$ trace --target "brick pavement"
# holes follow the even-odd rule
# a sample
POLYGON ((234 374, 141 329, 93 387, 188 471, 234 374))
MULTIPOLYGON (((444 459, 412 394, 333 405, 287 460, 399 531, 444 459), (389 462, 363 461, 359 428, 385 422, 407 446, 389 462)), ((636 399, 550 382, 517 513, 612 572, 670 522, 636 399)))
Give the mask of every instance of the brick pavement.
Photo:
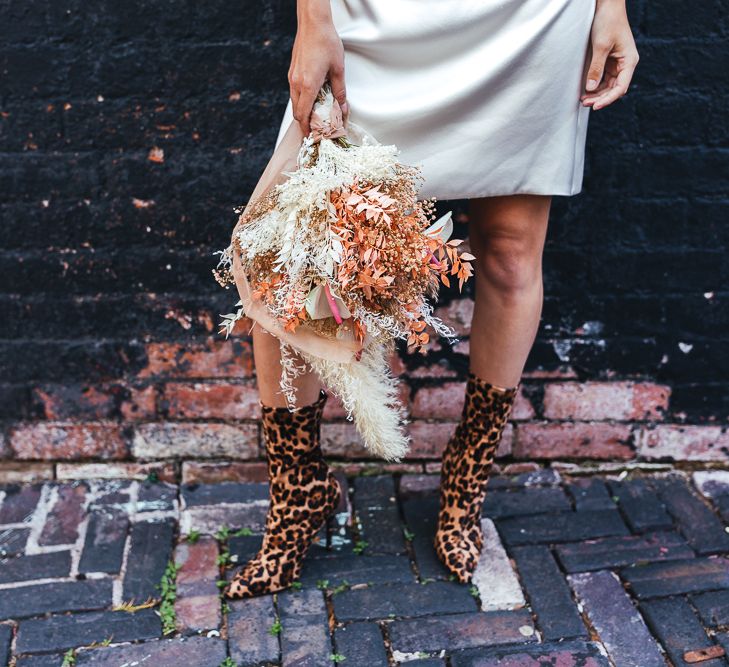
POLYGON ((233 483, 178 485, 151 481, 95 480, 0 486, 0 664, 17 667, 126 666, 254 667, 259 665, 377 667, 405 663, 411 667, 572 666, 654 667, 695 664, 710 667, 729 664, 729 516, 729 473, 717 470, 647 474, 636 472, 597 476, 570 476, 546 469, 511 477, 494 477, 484 511, 485 551, 472 587, 454 584, 434 556, 431 544, 435 516, 437 475, 341 477, 349 490, 335 522, 312 549, 298 590, 255 599, 223 603, 218 584, 257 549, 267 505, 265 484, 233 483), (175 592, 163 596, 158 584, 175 569, 175 592))

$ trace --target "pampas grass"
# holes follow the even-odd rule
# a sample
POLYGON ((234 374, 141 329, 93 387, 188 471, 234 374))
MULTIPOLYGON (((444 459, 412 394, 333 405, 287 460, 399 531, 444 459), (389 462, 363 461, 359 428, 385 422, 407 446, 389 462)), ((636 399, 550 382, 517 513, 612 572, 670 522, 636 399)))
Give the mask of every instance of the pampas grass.
POLYGON ((384 344, 373 342, 364 349, 359 361, 339 363, 309 355, 301 355, 321 379, 323 383, 339 396, 348 413, 348 417, 353 419, 367 449, 375 455, 390 461, 400 461, 408 451, 409 439, 404 429, 406 414, 399 401, 399 383, 392 375, 389 368, 388 359, 391 350, 384 344))

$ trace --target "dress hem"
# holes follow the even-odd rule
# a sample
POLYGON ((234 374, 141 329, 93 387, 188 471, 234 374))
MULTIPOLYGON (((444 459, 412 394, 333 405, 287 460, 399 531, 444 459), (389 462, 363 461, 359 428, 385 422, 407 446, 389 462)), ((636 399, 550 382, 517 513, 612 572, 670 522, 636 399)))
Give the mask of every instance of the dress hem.
POLYGON ((496 190, 485 193, 457 195, 439 196, 436 194, 431 194, 427 197, 420 196, 421 199, 429 198, 434 198, 440 201, 447 201, 466 200, 482 198, 517 195, 563 196, 574 196, 582 192, 582 187, 574 190, 525 188, 513 190, 496 190))

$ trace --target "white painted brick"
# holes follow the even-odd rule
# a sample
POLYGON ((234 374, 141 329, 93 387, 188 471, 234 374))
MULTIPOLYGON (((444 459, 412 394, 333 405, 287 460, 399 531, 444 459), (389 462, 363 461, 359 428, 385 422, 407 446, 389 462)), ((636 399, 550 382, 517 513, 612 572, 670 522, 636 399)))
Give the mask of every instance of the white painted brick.
POLYGON ((226 526, 233 528, 248 528, 255 532, 261 532, 265 525, 265 519, 268 507, 268 501, 255 501, 245 504, 223 504, 196 506, 191 507, 182 511, 180 517, 180 534, 188 534, 192 531, 197 531, 202 534, 211 535, 217 532, 221 527, 226 526))
POLYGON ((133 457, 140 459, 160 459, 184 457, 207 458, 225 457, 235 459, 246 459, 255 458, 258 453, 258 426, 254 424, 233 425, 216 423, 174 422, 142 424, 136 427, 132 444, 133 457))
POLYGON ((525 599, 516 574, 502 544, 493 521, 484 518, 481 523, 484 537, 484 544, 478 566, 474 574, 472 582, 478 588, 483 610, 505 610, 519 608, 525 606, 525 599))
POLYGON ((729 495, 729 470, 706 470, 704 471, 698 471, 693 474, 693 481, 698 490, 705 496, 709 498, 715 498, 724 495, 729 495))

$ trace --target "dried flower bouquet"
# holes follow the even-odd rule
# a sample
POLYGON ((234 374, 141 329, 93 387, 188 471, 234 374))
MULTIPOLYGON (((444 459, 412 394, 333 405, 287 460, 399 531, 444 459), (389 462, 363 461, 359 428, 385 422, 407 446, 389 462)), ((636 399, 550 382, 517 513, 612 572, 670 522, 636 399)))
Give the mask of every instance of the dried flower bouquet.
POLYGON ((453 341, 454 333, 435 316, 429 299, 436 299, 440 285, 457 279, 460 288, 471 275, 473 256, 458 250, 460 240, 449 240, 453 227, 450 212, 434 222, 435 200, 418 201, 417 192, 423 178, 418 167, 400 164, 396 145, 382 145, 352 122, 345 123, 339 105, 326 84, 318 95, 312 114, 310 135, 296 141, 296 159, 290 170, 271 168, 275 155, 248 205, 241 212, 229 246, 223 251, 213 275, 222 286, 236 284, 241 297, 236 312, 222 316, 221 329, 228 336, 244 314, 281 339, 283 372, 280 386, 292 409, 296 398, 291 380, 308 366, 317 372, 325 386, 338 395, 370 451, 388 460, 399 460, 406 452, 405 414, 399 400, 397 380, 391 375, 388 360, 397 339, 406 340, 409 349, 423 351, 429 340, 428 328, 453 341))

